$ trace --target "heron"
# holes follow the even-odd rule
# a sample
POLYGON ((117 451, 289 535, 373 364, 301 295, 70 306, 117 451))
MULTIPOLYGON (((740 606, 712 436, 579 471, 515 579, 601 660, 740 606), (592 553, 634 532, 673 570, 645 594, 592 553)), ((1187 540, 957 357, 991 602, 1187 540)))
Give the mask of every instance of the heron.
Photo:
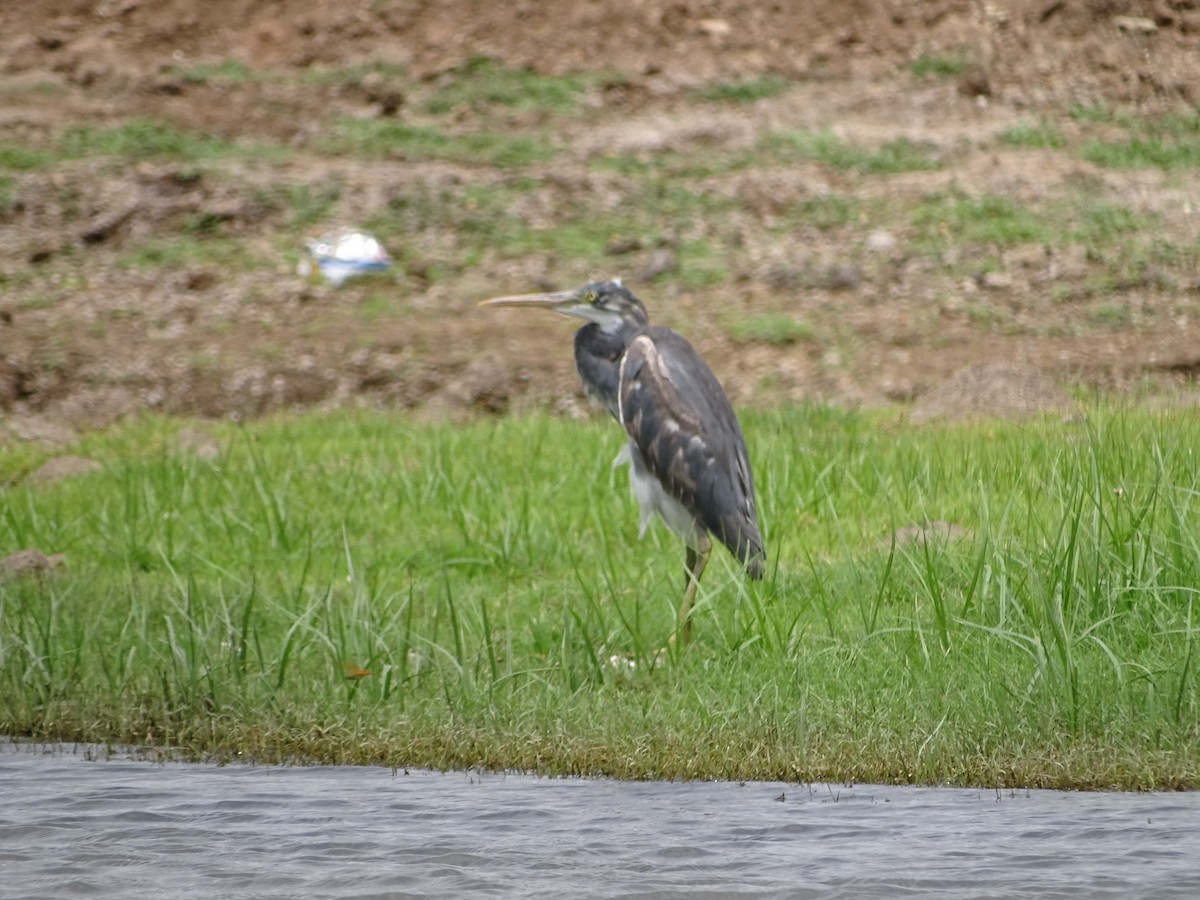
POLYGON ((680 646, 690 640, 690 616, 699 582, 708 561, 714 535, 741 562, 751 579, 762 579, 767 556, 758 523, 753 478, 741 425, 717 377, 692 345, 674 329, 650 324, 644 303, 618 280, 590 282, 576 289, 549 293, 503 296, 483 301, 480 306, 543 309, 587 321, 574 335, 575 364, 587 396, 604 407, 623 428, 629 438, 613 465, 628 463, 632 490, 640 510, 639 538, 656 514, 686 546, 686 578, 675 630, 680 646))

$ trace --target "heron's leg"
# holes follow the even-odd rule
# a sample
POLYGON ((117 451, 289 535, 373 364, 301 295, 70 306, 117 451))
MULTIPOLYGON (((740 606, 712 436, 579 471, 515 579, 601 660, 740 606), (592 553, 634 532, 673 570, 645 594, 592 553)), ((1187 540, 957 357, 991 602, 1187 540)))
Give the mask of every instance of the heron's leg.
POLYGON ((702 535, 698 549, 688 545, 686 553, 686 566, 687 570, 684 596, 679 610, 677 627, 678 643, 681 646, 686 644, 690 638, 691 625, 690 620, 690 613, 701 576, 706 566, 711 550, 711 542, 707 535, 702 535))

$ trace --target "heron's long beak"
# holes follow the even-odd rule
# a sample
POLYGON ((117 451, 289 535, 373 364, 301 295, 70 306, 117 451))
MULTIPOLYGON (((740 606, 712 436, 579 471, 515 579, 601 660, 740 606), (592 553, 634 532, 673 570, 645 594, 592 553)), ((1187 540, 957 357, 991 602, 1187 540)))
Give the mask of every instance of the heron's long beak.
POLYGON ((577 292, 572 290, 556 292, 535 294, 502 296, 482 301, 478 306, 540 308, 563 313, 570 314, 569 310, 578 304, 577 292))

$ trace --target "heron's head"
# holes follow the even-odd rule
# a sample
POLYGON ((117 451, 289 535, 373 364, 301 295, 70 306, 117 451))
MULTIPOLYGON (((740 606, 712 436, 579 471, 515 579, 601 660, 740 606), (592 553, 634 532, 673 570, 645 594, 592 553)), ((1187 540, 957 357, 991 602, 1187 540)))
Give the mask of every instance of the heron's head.
POLYGON ((618 281, 591 282, 573 290, 549 293, 498 297, 481 302, 480 306, 500 306, 547 309, 563 315, 585 319, 598 325, 606 332, 615 332, 627 326, 642 327, 648 324, 648 316, 642 302, 618 281))

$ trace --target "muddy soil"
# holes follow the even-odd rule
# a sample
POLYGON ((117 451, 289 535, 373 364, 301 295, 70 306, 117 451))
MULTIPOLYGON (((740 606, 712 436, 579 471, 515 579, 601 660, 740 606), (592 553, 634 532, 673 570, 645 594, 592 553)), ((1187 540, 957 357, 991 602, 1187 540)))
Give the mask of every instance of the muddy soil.
MULTIPOLYGON (((236 166, 222 179, 151 158, 122 164, 85 158, 14 171, 0 197, 0 410, 10 435, 49 441, 147 409, 202 417, 253 416, 281 409, 360 403, 458 416, 544 406, 584 415, 571 364, 569 324, 478 312, 475 302, 494 293, 571 286, 597 276, 625 276, 656 317, 689 334, 742 405, 803 401, 872 405, 917 403, 968 364, 1004 363, 988 371, 1043 373, 1060 385, 1188 397, 1200 363, 1200 276, 1193 261, 1116 286, 1120 314, 1105 319, 1095 304, 1061 302, 1100 265, 1084 248, 1019 247, 1005 251, 1002 268, 964 276, 961 260, 932 261, 905 249, 904 238, 861 223, 853 254, 843 233, 815 230, 767 241, 756 227, 788 203, 846 188, 884 200, 938 190, 1037 199, 1071 181, 1093 183, 1134 210, 1148 211, 1180 245, 1200 241, 1200 195, 1193 175, 1101 168, 1060 152, 999 148, 989 135, 1038 118, 1065 123, 1072 105, 1154 114, 1192 109, 1200 102, 1200 5, 1192 0, 995 0, 759 3, 742 0, 572 0, 486 4, 468 0, 316 0, 304 3, 239 0, 8 0, 0 17, 0 144, 37 147, 70 125, 156 120, 225 140, 250 140, 299 148, 286 162, 236 166), (563 122, 559 138, 569 150, 549 164, 521 214, 554 228, 556 208, 604 200, 614 183, 587 165, 597 152, 745 145, 772 128, 831 129, 844 140, 874 142, 902 137, 948 149, 950 164, 938 170, 847 182, 820 166, 743 171, 712 186, 740 200, 750 239, 723 222, 708 237, 742 247, 734 273, 722 284, 689 287, 672 275, 672 244, 613 243, 607 270, 573 259, 487 257, 451 266, 454 237, 417 233, 383 235, 400 264, 394 276, 335 288, 303 278, 271 239, 289 223, 277 189, 340 184, 339 218, 352 223, 416 184, 453 186, 500 177, 468 164, 351 160, 304 152, 332 115, 405 118, 415 114, 403 90, 381 76, 341 82, 304 77, 307 72, 376 67, 425 86, 479 57, 545 74, 616 73, 608 88, 589 93, 587 114, 563 122), (215 227, 237 257, 127 265, 129 254, 172 234, 215 227), (818 340, 748 341, 731 337, 730 320, 765 310, 811 323, 818 340), (696 89, 766 75, 787 79, 789 90, 753 103, 713 106, 696 89), (280 78, 191 80, 179 73, 231 61, 280 78), (965 60, 953 77, 920 77, 909 64, 922 57, 965 60), (382 291, 394 301, 372 312, 382 291)), ((536 124, 536 112, 513 113, 513 128, 536 124)), ((464 108, 454 124, 466 133, 478 124, 464 108)))

